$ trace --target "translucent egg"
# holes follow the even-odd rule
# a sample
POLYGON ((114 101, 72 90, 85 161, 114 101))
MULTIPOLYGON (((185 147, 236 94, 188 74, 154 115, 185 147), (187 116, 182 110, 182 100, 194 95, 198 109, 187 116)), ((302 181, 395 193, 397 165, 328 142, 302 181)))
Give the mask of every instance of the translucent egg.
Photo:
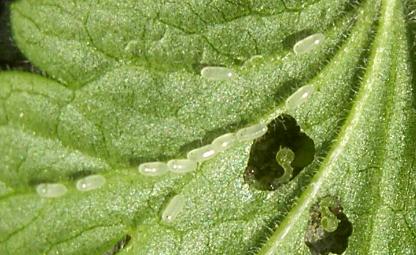
POLYGON ((66 189, 65 185, 58 183, 42 183, 44 184, 39 184, 36 188, 36 190, 39 196, 47 198, 54 198, 62 196, 67 192, 67 187, 66 189))
POLYGON ((138 169, 141 174, 148 176, 159 176, 164 174, 168 172, 168 167, 166 163, 162 162, 148 162, 139 165, 138 169))
POLYGON ((264 135, 267 131, 267 127, 265 124, 261 123, 244 128, 240 129, 236 134, 238 140, 241 141, 248 141, 256 139, 264 135))
POLYGON ((212 158, 216 156, 217 152, 215 149, 216 148, 212 145, 210 144, 205 146, 189 151, 187 155, 187 158, 194 161, 199 162, 205 161, 212 158))
POLYGON ((295 53, 296 54, 301 54, 309 52, 314 49, 318 46, 325 40, 325 36, 321 33, 318 33, 311 35, 299 41, 294 45, 293 50, 295 53))
POLYGON ((170 223, 174 221, 183 209, 186 201, 185 202, 185 197, 182 195, 175 195, 168 203, 168 204, 162 213, 162 215, 161 219, 166 223, 170 223))
POLYGON ((222 80, 226 80, 231 79, 234 75, 233 71, 230 69, 223 67, 207 66, 209 67, 204 67, 201 71, 201 76, 209 80, 219 81, 222 80))
POLYGON ((178 173, 181 174, 191 172, 197 169, 197 162, 189 159, 175 159, 167 162, 167 166, 168 166, 170 171, 174 173, 178 173))
POLYGON ((233 133, 229 133, 222 135, 213 140, 212 144, 214 147, 216 151, 220 152, 225 150, 232 146, 237 140, 236 135, 233 133))
POLYGON ((287 110, 294 110, 306 101, 307 101, 309 97, 313 94, 314 90, 315 90, 313 86, 307 85, 302 87, 295 92, 286 100, 285 105, 287 110))
POLYGON ((77 181, 76 184, 76 188, 80 191, 88 191, 96 189, 104 185, 106 181, 105 177, 104 177, 100 175, 91 175, 77 181))

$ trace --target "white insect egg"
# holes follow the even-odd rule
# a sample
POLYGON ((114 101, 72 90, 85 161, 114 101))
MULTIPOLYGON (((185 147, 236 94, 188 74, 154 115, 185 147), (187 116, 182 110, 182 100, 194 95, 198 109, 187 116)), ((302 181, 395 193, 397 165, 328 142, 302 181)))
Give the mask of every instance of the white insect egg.
POLYGON ((168 167, 166 163, 160 162, 146 162, 148 163, 143 163, 139 165, 138 169, 141 174, 148 176, 159 176, 164 174, 168 172, 168 167))
POLYGON ((294 93, 286 100, 285 105, 287 110, 294 110, 306 101, 312 95, 314 91, 314 87, 309 85, 307 85, 300 88, 294 93))
POLYGON ((187 155, 187 158, 194 161, 199 162, 205 161, 210 159, 216 156, 217 152, 212 144, 210 144, 205 146, 189 151, 187 155))
POLYGON ((105 177, 104 177, 100 175, 91 175, 77 181, 76 184, 76 188, 80 191, 88 191, 96 189, 104 185, 106 181, 105 177))
POLYGON ((161 218, 163 222, 168 223, 170 223, 174 221, 182 210, 183 210, 186 201, 184 196, 182 195, 175 195, 168 203, 165 209, 163 210, 161 218))
POLYGON ((233 133, 229 133, 222 135, 213 140, 212 144, 214 147, 216 151, 220 152, 224 151, 232 146, 237 140, 236 135, 233 133))
POLYGON ((231 79, 234 75, 234 72, 230 69, 224 67, 220 67, 208 66, 209 67, 204 67, 201 71, 201 76, 209 80, 211 80, 218 81, 231 79))
POLYGON ((175 159, 167 162, 167 166, 168 166, 170 171, 174 173, 178 173, 181 174, 191 172, 197 169, 197 162, 189 159, 175 159))
POLYGON ((47 198, 54 198, 62 196, 67 192, 67 187, 66 189, 65 185, 58 183, 45 183, 37 185, 36 190, 39 196, 47 198))
POLYGON ((325 36, 321 33, 318 33, 311 35, 299 41, 294 45, 293 50, 295 53, 296 54, 301 54, 306 53, 314 49, 318 46, 325 40, 325 36))
POLYGON ((267 126, 264 124, 263 123, 259 123, 245 128, 240 129, 236 134, 238 140, 241 141, 248 141, 253 140, 262 136, 267 132, 267 126))

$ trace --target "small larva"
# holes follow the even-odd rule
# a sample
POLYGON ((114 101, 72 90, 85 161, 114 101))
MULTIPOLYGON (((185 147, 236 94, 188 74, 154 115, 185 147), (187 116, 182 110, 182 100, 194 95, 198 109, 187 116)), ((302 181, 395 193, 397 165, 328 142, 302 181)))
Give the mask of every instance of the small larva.
POLYGON ((286 100, 285 105, 287 110, 294 110, 299 106, 305 102, 311 95, 314 91, 314 87, 310 85, 307 85, 300 88, 295 92, 286 100))
POLYGON ((139 165, 138 169, 141 174, 148 176, 159 176, 164 174, 168 172, 168 167, 166 163, 160 162, 146 162, 148 163, 143 163, 139 165))
POLYGON ((264 124, 263 123, 259 123, 245 128, 240 129, 236 134, 238 140, 241 141, 248 141, 253 140, 262 136, 267 132, 267 126, 264 124))
POLYGON ((209 80, 219 81, 222 80, 226 80, 231 79, 234 75, 233 71, 230 69, 223 67, 207 66, 209 67, 206 67, 202 68, 201 72, 201 76, 209 80))
POLYGON ((170 171, 174 173, 178 173, 181 174, 190 172, 196 170, 197 166, 197 162, 189 159, 175 159, 167 162, 167 166, 168 166, 170 171))
POLYGON ((353 225, 344 212, 339 199, 333 195, 329 194, 320 198, 316 203, 311 206, 309 214, 309 219, 304 236, 304 242, 309 248, 311 254, 344 254, 348 246, 349 238, 353 232, 353 225), (334 240, 338 240, 335 243, 334 240))
POLYGON ((313 34, 299 41, 294 45, 293 50, 297 55, 300 54, 306 53, 312 50, 322 43, 325 39, 325 36, 321 33, 315 33, 317 34, 313 34))
POLYGON ((106 180, 103 176, 99 175, 91 175, 77 181, 76 184, 76 188, 80 191, 88 191, 96 189, 104 185, 106 181, 106 180))
POLYGON ((328 196, 324 198, 323 198, 319 204, 321 211, 321 224, 325 231, 329 232, 333 232, 338 228, 339 222, 338 218, 337 217, 330 209, 331 208, 341 208, 339 205, 339 201, 337 201, 334 197, 328 196))
POLYGON ((164 210, 163 210, 161 218, 165 223, 170 223, 175 220, 178 215, 182 210, 185 204, 185 197, 182 195, 175 195, 168 203, 168 204, 164 210))
POLYGON ((62 196, 67 192, 67 187, 66 189, 65 185, 58 183, 45 183, 37 185, 36 190, 39 196, 47 198, 54 198, 62 196))
POLYGON ((214 157, 217 153, 214 146, 211 144, 209 144, 196 149, 192 150, 187 153, 187 158, 194 161, 199 162, 205 161, 214 157))
POLYGON ((280 148, 276 155, 276 160, 283 169, 284 171, 283 175, 277 180, 278 185, 279 184, 283 184, 288 182, 292 177, 293 172, 293 168, 291 165, 295 157, 295 156, 294 152, 290 149, 285 147, 281 148, 280 148))
POLYGON ((213 145, 216 151, 220 152, 224 151, 229 148, 237 141, 236 136, 234 133, 228 133, 218 137, 212 141, 212 145, 213 145))

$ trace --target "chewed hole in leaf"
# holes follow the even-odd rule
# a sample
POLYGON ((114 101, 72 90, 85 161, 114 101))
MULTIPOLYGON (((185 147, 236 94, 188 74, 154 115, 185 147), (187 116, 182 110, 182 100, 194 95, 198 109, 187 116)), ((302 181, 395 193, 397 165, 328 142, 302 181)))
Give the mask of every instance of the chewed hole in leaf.
POLYGON ((348 239, 353 230, 352 224, 344 213, 340 202, 338 198, 331 196, 322 197, 319 202, 313 205, 310 211, 310 217, 306 233, 305 234, 305 243, 309 248, 312 255, 325 255, 330 253, 341 254, 345 251, 348 246, 348 239))
POLYGON ((105 255, 114 255, 118 253, 124 249, 127 246, 131 239, 131 237, 130 235, 126 235, 121 239, 111 248, 107 251, 102 254, 105 255))
POLYGON ((245 181, 250 185, 260 190, 274 190, 283 184, 291 180, 305 167, 313 161, 315 153, 315 148, 313 140, 304 133, 301 130, 295 119, 289 115, 284 114, 275 119, 269 124, 267 133, 263 136, 255 140, 252 146, 249 161, 245 173, 245 181))

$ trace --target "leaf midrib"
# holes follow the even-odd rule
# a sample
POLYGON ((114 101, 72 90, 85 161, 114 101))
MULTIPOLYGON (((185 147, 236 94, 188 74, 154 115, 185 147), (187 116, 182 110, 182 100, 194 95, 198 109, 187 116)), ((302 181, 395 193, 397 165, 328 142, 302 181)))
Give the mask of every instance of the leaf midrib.
MULTIPOLYGON (((275 254, 275 250, 279 243, 283 241, 294 226, 304 213, 311 205, 316 198, 322 185, 329 175, 332 167, 336 162, 337 158, 341 155, 346 147, 355 131, 356 126, 358 125, 364 111, 364 107, 372 90, 376 88, 377 84, 371 81, 371 77, 370 73, 376 73, 377 64, 383 63, 383 57, 379 56, 383 54, 383 50, 375 44, 372 49, 376 48, 372 58, 366 75, 370 81, 364 82, 355 100, 347 119, 336 140, 337 141, 329 152, 325 160, 320 167, 308 188, 304 191, 300 197, 299 202, 288 214, 283 222, 279 226, 267 242, 258 253, 258 255, 268 254, 269 255, 275 254)), ((386 41, 390 41, 388 32, 392 26, 394 9, 398 0, 383 0, 382 5, 385 9, 382 15, 383 22, 379 28, 378 36, 376 36, 375 41, 381 44, 386 41)))

